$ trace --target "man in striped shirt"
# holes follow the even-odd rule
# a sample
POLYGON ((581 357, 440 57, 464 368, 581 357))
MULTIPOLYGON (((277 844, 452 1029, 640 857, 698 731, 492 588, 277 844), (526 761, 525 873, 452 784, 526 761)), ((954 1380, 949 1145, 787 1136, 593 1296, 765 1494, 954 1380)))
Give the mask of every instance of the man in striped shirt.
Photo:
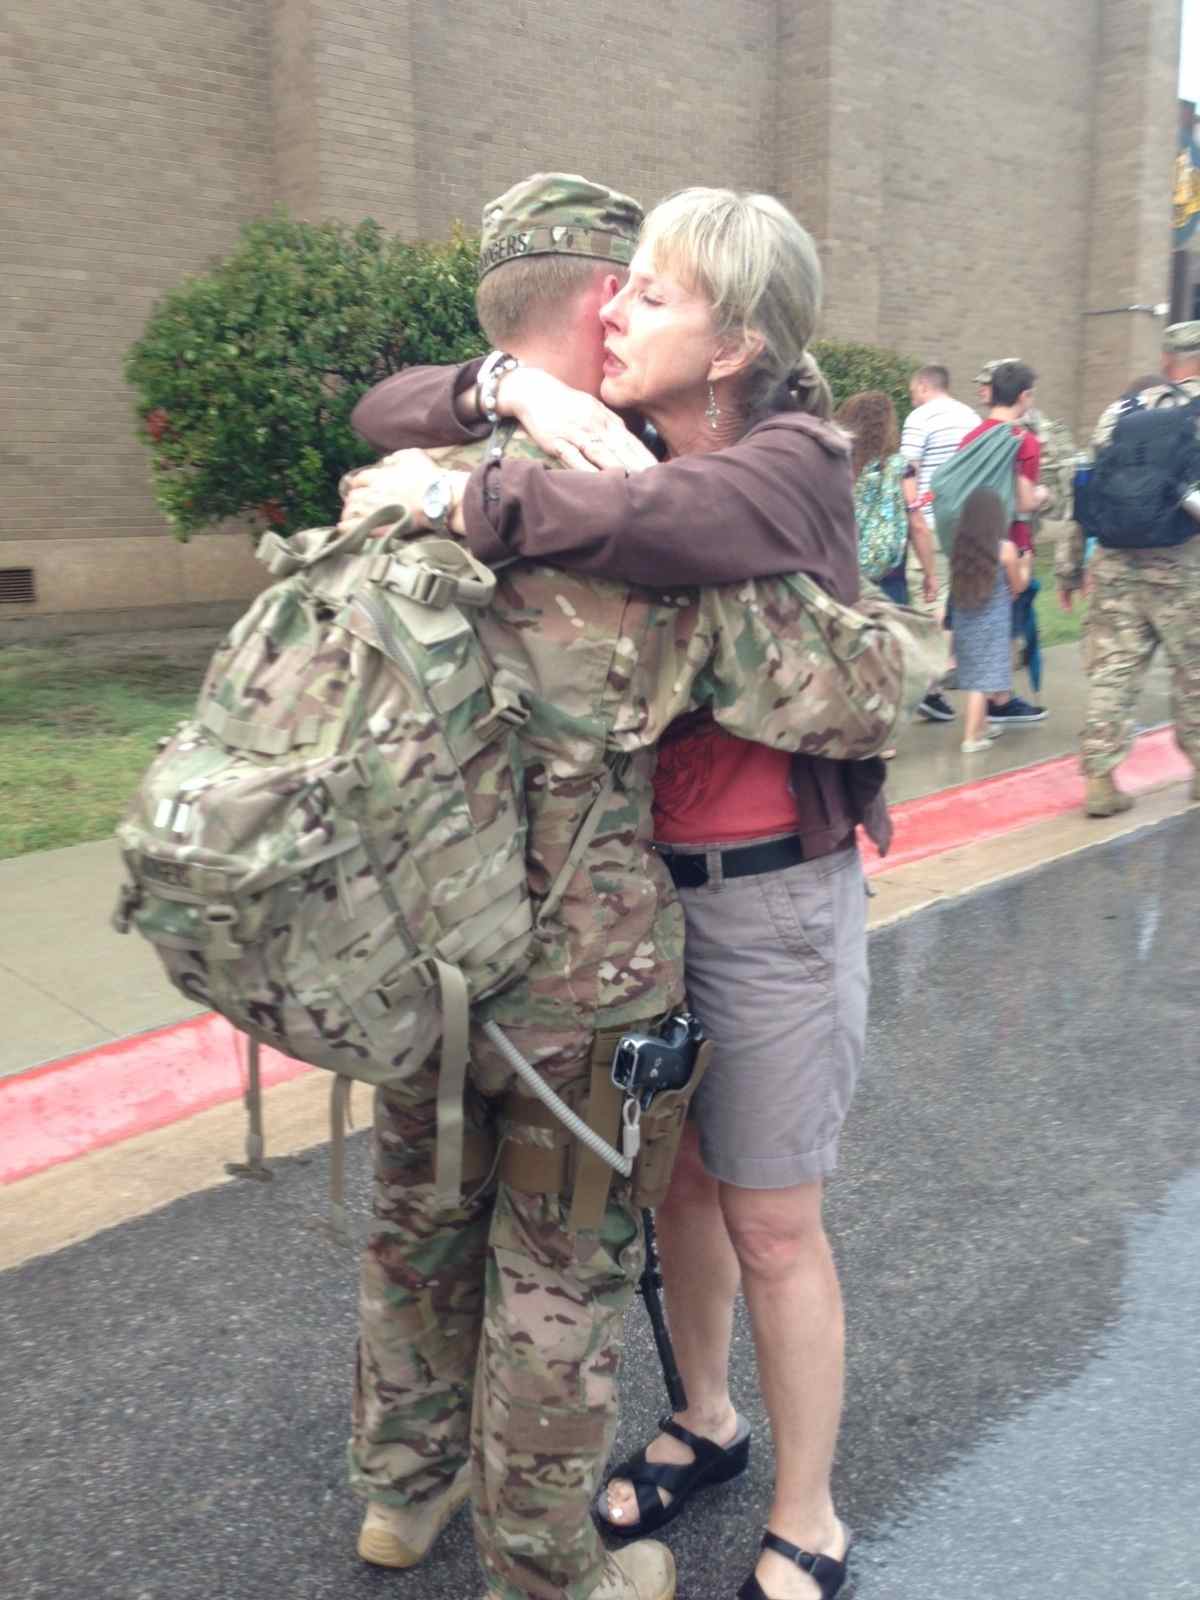
MULTIPOLYGON (((913 406, 903 426, 900 450, 917 472, 917 505, 932 524, 930 481, 935 470, 956 452, 964 435, 978 425, 980 419, 973 409, 949 395, 950 374, 945 366, 930 363, 918 369, 911 378, 909 388, 913 406)), ((955 712, 943 695, 935 690, 925 697, 917 711, 928 720, 953 721, 955 712)), ((946 557, 939 547, 936 551, 938 591, 934 604, 939 614, 944 612, 948 591, 948 566, 946 557)), ((910 584, 913 595, 919 592, 919 584, 910 584)))

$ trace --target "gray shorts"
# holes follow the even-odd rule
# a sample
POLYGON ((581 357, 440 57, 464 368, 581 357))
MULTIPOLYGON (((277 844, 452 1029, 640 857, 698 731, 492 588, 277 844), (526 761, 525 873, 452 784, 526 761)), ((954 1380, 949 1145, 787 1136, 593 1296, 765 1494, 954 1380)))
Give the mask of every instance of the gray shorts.
POLYGON ((689 1001, 715 1046, 712 1061, 692 1103, 704 1165, 710 1176, 742 1188, 778 1189, 823 1178, 836 1167, 839 1134, 857 1082, 864 1046, 868 991, 865 884, 858 849, 853 847, 773 872, 678 891, 686 922, 685 966, 689 1001))

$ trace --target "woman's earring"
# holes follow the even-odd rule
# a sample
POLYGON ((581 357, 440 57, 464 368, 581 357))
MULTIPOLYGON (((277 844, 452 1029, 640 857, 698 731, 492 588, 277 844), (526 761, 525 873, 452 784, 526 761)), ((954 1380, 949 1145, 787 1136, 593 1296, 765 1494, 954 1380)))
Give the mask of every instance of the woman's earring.
POLYGON ((716 398, 713 384, 709 382, 708 386, 709 394, 709 403, 706 409, 705 414, 712 429, 716 429, 720 411, 716 398))

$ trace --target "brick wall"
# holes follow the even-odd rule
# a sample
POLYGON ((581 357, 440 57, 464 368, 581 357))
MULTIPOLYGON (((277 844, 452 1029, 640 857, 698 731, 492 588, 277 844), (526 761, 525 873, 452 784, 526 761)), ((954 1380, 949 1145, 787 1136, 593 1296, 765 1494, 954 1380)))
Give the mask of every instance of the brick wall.
POLYGON ((244 534, 215 532, 182 549, 168 542, 148 489, 146 455, 134 436, 120 361, 158 294, 232 244, 240 223, 282 199, 297 215, 355 220, 368 213, 408 236, 441 237, 456 218, 473 226, 483 200, 540 166, 585 171, 650 201, 693 181, 775 190, 815 232, 827 270, 826 336, 875 342, 950 365, 967 399, 975 366, 992 355, 1021 354, 1038 367, 1046 409, 1081 426, 1135 367, 1150 363, 1157 326, 1150 318, 1083 318, 1099 305, 1166 298, 1178 0, 1012 0, 1004 9, 975 0, 658 0, 657 5, 515 0, 115 0, 93 20, 65 0, 8 0, 0 88, 15 181, 0 238, 0 277, 10 313, 3 336, 0 567, 34 566, 41 600, 19 614, 113 622, 155 607, 212 605, 248 594, 257 580, 244 534))
POLYGON ((477 0, 458 6, 415 0, 412 6, 413 84, 417 111, 420 231, 430 236, 442 233, 454 218, 476 225, 482 202, 538 168, 582 171, 649 202, 694 182, 761 187, 773 171, 776 0, 608 0, 603 6, 548 0, 477 0))
POLYGON ((271 204, 273 182, 267 78, 268 19, 260 0, 192 0, 185 6, 142 0, 112 0, 103 8, 78 6, 69 0, 8 0, 0 49, 0 103, 4 107, 7 208, 0 230, 0 279, 5 297, 0 517, 0 567, 34 567, 40 599, 33 613, 135 612, 146 605, 203 605, 244 595, 252 578, 245 535, 213 534, 184 550, 168 539, 149 490, 146 453, 134 437, 132 400, 120 377, 123 357, 159 293, 230 246, 240 223, 271 204))
POLYGON ((1050 415, 1075 420, 1093 133, 1093 81, 1097 26, 1094 0, 1057 0, 1054 6, 1019 0, 1005 7, 973 6, 970 27, 963 27, 962 7, 942 0, 907 11, 885 90, 889 151, 883 233, 895 249, 895 270, 886 270, 880 340, 924 359, 943 360, 951 369, 957 394, 974 402, 973 375, 985 359, 1018 355, 1038 370, 1041 403, 1050 415), (935 76, 925 64, 940 62, 935 76))
MULTIPOLYGON (((1160 193, 1171 183, 1178 121, 1175 60, 1180 24, 1180 0, 1102 0, 1095 88, 1099 110, 1095 122, 1092 200, 1084 295, 1088 310, 1167 301, 1170 293, 1169 230, 1160 230, 1160 193)), ((1132 378, 1158 367, 1160 321, 1143 313, 1087 317, 1078 375, 1081 410, 1092 421, 1132 378)))

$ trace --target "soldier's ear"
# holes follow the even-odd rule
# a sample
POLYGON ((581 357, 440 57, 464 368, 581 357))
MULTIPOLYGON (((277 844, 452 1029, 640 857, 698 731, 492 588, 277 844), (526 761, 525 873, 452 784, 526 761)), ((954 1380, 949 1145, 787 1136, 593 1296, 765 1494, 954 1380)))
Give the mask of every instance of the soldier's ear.
POLYGON ((624 280, 616 274, 611 273, 604 276, 603 283, 603 303, 610 301, 619 291, 624 280))

